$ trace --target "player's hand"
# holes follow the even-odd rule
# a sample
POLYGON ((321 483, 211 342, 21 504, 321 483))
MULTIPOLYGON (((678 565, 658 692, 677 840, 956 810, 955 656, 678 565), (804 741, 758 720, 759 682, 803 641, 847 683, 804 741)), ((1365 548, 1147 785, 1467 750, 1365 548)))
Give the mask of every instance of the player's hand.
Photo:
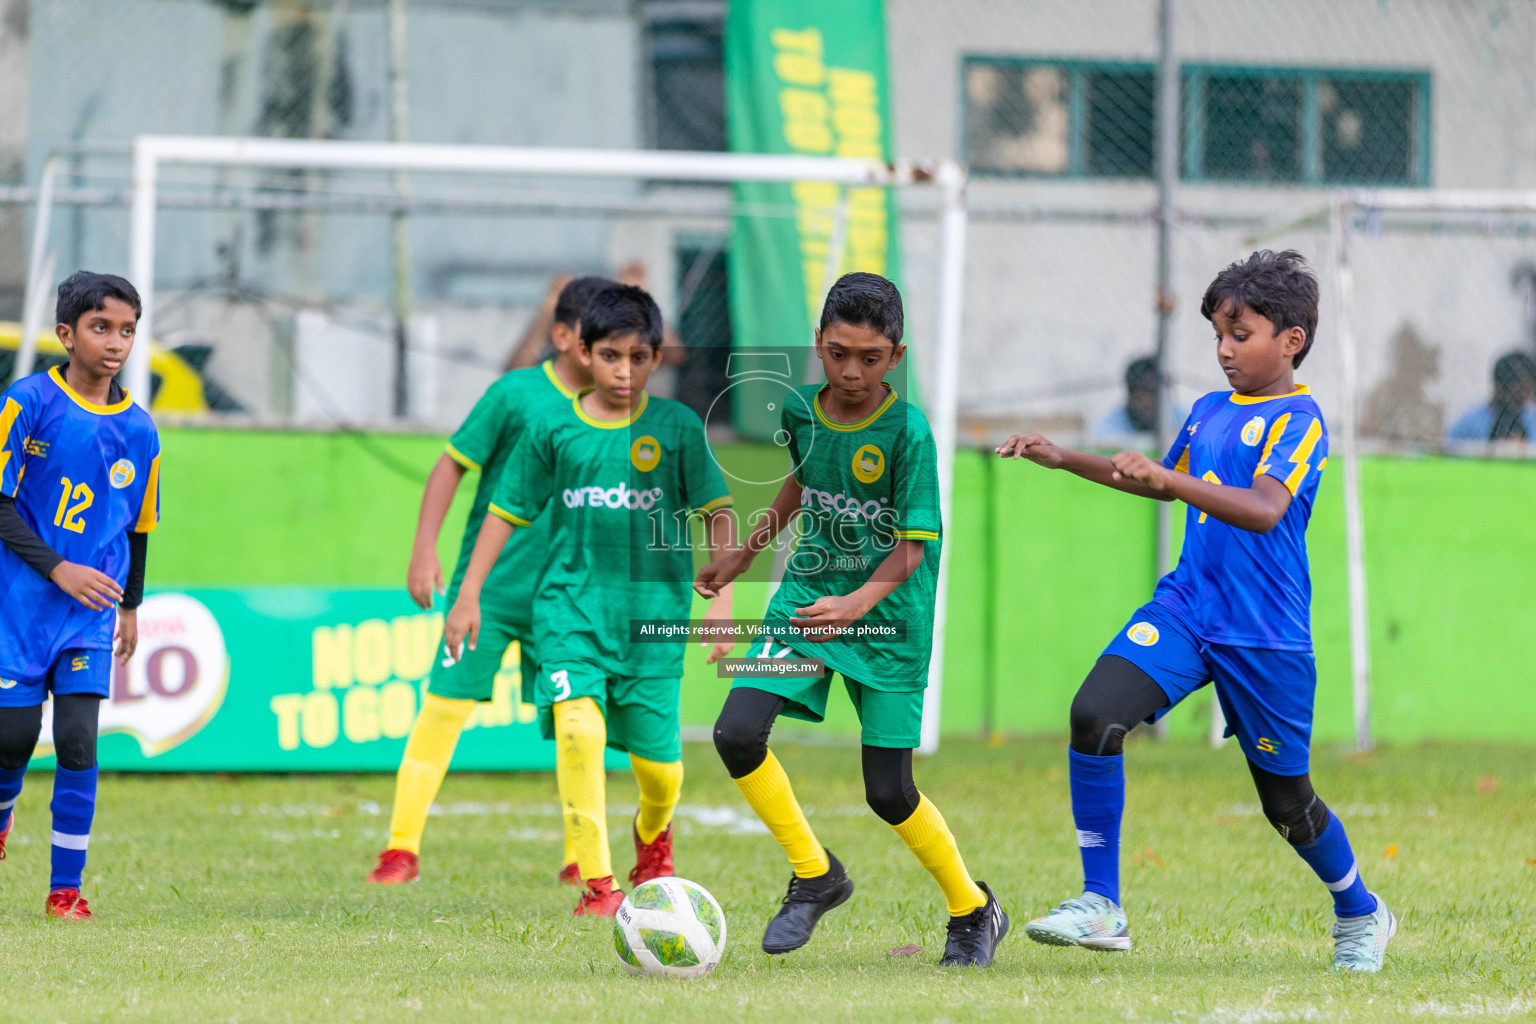
POLYGON ((1171 479, 1171 472, 1159 462, 1152 459, 1143 453, 1135 451, 1124 451, 1112 457, 1112 462, 1115 468, 1113 479, 1118 480, 1127 479, 1134 480, 1153 490, 1163 492, 1168 489, 1171 479))
POLYGON ((481 621, 480 605, 477 599, 467 600, 461 595, 448 614, 444 628, 445 666, 455 663, 464 655, 466 641, 468 650, 472 651, 476 648, 481 621))
POLYGON ((85 606, 94 610, 104 610, 114 607, 122 598, 122 589, 112 578, 97 570, 80 564, 63 561, 54 568, 49 578, 66 593, 85 606))
POLYGON ((802 631, 806 640, 815 643, 826 642, 845 630, 868 611, 859 600, 851 595, 831 595, 820 598, 811 605, 795 609, 795 615, 789 619, 790 625, 802 631))
POLYGON ((137 609, 119 608, 115 637, 114 654, 119 664, 126 666, 136 650, 138 638, 137 609))
POLYGON ((695 579, 694 588, 697 593, 706 598, 713 599, 719 596, 721 590, 739 576, 750 566, 753 555, 744 547, 728 553, 710 562, 701 569, 695 579))
POLYGON ((1049 469, 1060 468, 1064 462, 1064 457, 1060 449, 1045 436, 1035 433, 1029 434, 1014 434, 995 450, 1001 457, 1017 459, 1023 458, 1049 469))
POLYGON ((424 610, 431 610, 434 603, 434 596, 445 593, 441 566, 436 551, 413 551, 408 567, 407 586, 408 592, 417 605, 424 610))

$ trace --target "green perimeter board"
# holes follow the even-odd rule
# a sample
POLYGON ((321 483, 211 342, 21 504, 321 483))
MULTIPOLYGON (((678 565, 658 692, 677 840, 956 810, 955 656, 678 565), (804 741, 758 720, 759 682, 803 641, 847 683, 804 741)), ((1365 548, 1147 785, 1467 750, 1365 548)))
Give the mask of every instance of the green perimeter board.
MULTIPOLYGON (((1381 740, 1528 738, 1536 729, 1536 704, 1526 693, 1532 672, 1525 638, 1536 633, 1536 532, 1528 527, 1536 501, 1536 463, 1440 458, 1371 457, 1362 466, 1371 598, 1374 732, 1381 740)), ((994 581, 994 676, 990 691, 993 727, 1009 733, 1062 734, 1073 692, 1110 636, 1152 592, 1155 506, 1065 475, 1010 461, 993 465, 995 558, 985 544, 986 474, 979 452, 958 452, 954 514, 947 534, 952 560, 943 724, 949 734, 980 731, 989 690, 984 677, 985 588, 994 581)), ((440 437, 261 432, 169 427, 163 430, 163 522, 150 547, 149 578, 155 588, 307 583, 318 586, 401 586, 423 483, 444 442, 440 437)), ((1341 491, 1337 472, 1325 476, 1310 533, 1319 675, 1317 738, 1347 741, 1352 725, 1341 491)), ((683 701, 685 725, 709 726, 723 699, 727 684, 690 652, 683 701)), ((476 477, 467 477, 439 542, 444 565, 451 566, 476 477)), ((1203 736, 1210 697, 1199 693, 1169 719, 1174 735, 1203 736)), ((770 462, 783 456, 772 447, 730 446, 720 450, 723 461, 770 462)), ((763 606, 763 585, 745 582, 737 597, 737 617, 749 617, 763 606)), ((852 712, 841 699, 834 701, 825 733, 852 731, 852 712)), ((737 488, 740 510, 764 506, 773 487, 737 488)))

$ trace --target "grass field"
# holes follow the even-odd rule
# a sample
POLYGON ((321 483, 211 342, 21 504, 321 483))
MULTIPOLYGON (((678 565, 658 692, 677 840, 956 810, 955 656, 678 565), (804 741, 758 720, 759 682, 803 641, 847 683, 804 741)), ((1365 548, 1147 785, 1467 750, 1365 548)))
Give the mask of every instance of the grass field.
MULTIPOLYGON (((630 978, 613 955, 608 923, 569 918, 575 892, 552 884, 560 853, 551 776, 451 776, 427 833, 422 883, 384 891, 361 883, 387 831, 390 777, 104 777, 85 887, 99 918, 88 925, 47 922, 40 913, 47 880, 49 775, 32 777, 0 879, 5 988, 0 1019, 22 1021, 592 1020, 654 1021, 947 1020, 1320 1021, 1536 1017, 1536 746, 1449 746, 1385 749, 1367 758, 1321 753, 1314 764, 1318 789, 1347 822, 1367 882, 1386 896, 1403 922, 1381 976, 1341 976, 1330 973, 1327 894, 1261 819, 1237 750, 1136 742, 1131 748, 1124 887, 1136 949, 1119 955, 1037 946, 1023 937, 1021 923, 1073 892, 1078 878, 1060 743, 950 744, 939 757, 919 763, 918 782, 946 814, 976 874, 994 885, 1016 925, 990 971, 946 971, 934 966, 944 936, 938 892, 889 830, 863 807, 854 748, 776 744, 824 841, 846 861, 859 889, 801 952, 770 960, 756 946, 788 875, 780 850, 759 830, 709 747, 690 743, 677 843, 679 872, 710 887, 727 911, 731 946, 714 975, 692 983, 630 978), (892 958, 891 949, 914 942, 921 954, 892 958)), ((616 870, 628 871, 626 808, 633 782, 610 776, 616 870)))

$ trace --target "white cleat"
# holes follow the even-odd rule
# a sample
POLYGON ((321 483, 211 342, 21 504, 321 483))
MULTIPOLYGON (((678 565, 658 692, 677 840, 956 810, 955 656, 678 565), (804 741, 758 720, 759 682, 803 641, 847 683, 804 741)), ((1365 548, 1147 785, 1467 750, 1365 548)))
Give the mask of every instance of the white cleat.
POLYGON ((1026 927, 1028 937, 1040 943, 1112 951, 1129 950, 1132 945, 1128 932, 1127 914, 1119 905, 1099 893, 1085 892, 1081 897, 1066 900, 1049 914, 1031 921, 1026 927))

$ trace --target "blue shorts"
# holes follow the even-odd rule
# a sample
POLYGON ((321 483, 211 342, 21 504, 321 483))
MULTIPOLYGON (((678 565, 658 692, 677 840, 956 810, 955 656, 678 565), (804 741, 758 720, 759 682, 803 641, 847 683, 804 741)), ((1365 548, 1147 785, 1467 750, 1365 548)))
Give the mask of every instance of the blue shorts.
POLYGON ((1166 694, 1170 703, 1153 718, 1161 717, 1192 693, 1214 680, 1216 696, 1227 722, 1225 736, 1236 736, 1247 759, 1277 775, 1292 776, 1307 773, 1316 681, 1315 659, 1312 653, 1230 646, 1203 641, 1180 616, 1152 602, 1141 607, 1102 653, 1127 659, 1151 677, 1166 694))
POLYGON ((44 678, 20 679, 0 678, 0 707, 30 707, 43 704, 48 694, 90 694, 105 698, 109 696, 112 665, 112 652, 105 650, 92 650, 73 648, 62 651, 44 678))

